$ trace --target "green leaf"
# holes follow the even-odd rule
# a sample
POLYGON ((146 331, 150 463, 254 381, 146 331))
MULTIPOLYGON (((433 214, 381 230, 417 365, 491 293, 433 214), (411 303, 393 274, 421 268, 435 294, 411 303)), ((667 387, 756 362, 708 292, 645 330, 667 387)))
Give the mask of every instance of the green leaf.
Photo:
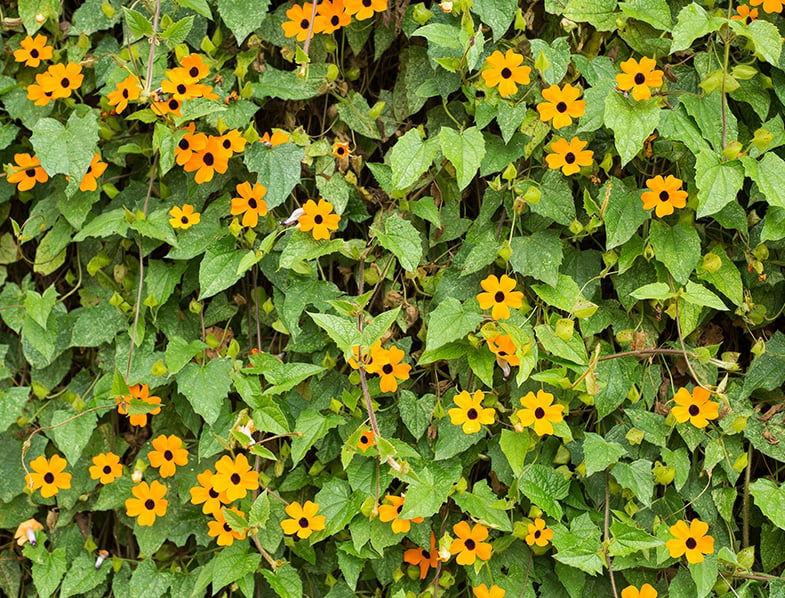
POLYGON ((465 305, 453 297, 448 297, 437 306, 430 314, 427 325, 426 342, 426 351, 431 351, 449 342, 460 339, 477 328, 483 320, 483 316, 476 311, 468 311, 465 305))
POLYGON ((371 139, 382 140, 381 134, 375 120, 370 115, 370 107, 366 99, 360 94, 350 90, 348 98, 342 98, 340 102, 336 105, 336 109, 341 120, 351 129, 357 133, 371 139))
POLYGON ((209 346, 202 341, 197 339, 188 343, 180 337, 175 336, 169 339, 165 353, 166 364, 170 375, 176 374, 199 353, 209 346))
POLYGON ((199 300, 209 298, 231 286, 241 278, 237 273, 239 265, 245 253, 237 247, 233 237, 227 236, 220 239, 207 250, 200 264, 199 273, 199 281, 200 289, 199 300))
POLYGON ((598 31, 611 31, 616 29, 616 20, 615 9, 617 5, 617 0, 570 0, 564 10, 564 16, 569 19, 576 22, 587 22, 594 26, 598 31))
POLYGON ((651 134, 659 122, 660 114, 658 100, 654 98, 648 100, 636 101, 631 98, 625 98, 620 92, 612 91, 606 96, 605 103, 604 123, 614 132, 615 144, 623 167, 642 149, 644 140, 651 134))
POLYGON ((361 343, 363 347, 370 347, 382 338, 388 331, 397 318, 400 312, 400 306, 382 313, 374 317, 364 328, 362 335, 361 343))
POLYGON ((302 581, 296 569, 290 565, 287 564, 274 571, 264 569, 261 571, 265 578, 272 588, 280 598, 301 598, 303 595, 302 581))
POLYGON ((785 383, 785 336, 780 331, 776 331, 765 345, 765 351, 754 360, 748 370, 744 380, 743 391, 744 396, 749 396, 753 390, 760 388, 767 390, 773 390, 785 383))
POLYGON ((523 470, 526 456, 533 446, 533 442, 530 434, 521 433, 506 429, 502 429, 500 440, 500 447, 510 466, 513 472, 516 477, 520 476, 523 470))
POLYGON ((95 568, 95 559, 86 554, 81 554, 68 563, 68 570, 63 580, 60 594, 60 598, 67 598, 71 596, 84 595, 104 581, 107 577, 110 570, 110 566, 104 566, 99 569, 95 568))
POLYGON ((504 509, 505 501, 499 499, 484 480, 476 481, 471 491, 453 495, 453 499, 460 509, 466 512, 485 526, 505 532, 512 532, 512 526, 509 516, 504 509))
POLYGON ((557 286, 559 276, 558 271, 563 259, 562 242, 558 232, 549 229, 542 231, 538 231, 524 237, 513 237, 510 244, 512 251, 509 262, 514 272, 540 280, 553 287, 557 286))
POLYGON ((429 517, 435 514, 443 505, 451 491, 453 485, 460 479, 462 467, 459 459, 446 461, 429 463, 422 471, 417 471, 417 480, 411 482, 406 492, 406 500, 403 511, 399 514, 401 518, 411 519, 417 517, 429 517))
POLYGON ((781 208, 785 208, 785 197, 781 191, 785 186, 785 161, 773 152, 767 152, 759 162, 749 157, 742 158, 746 173, 757 185, 769 204, 781 208))
POLYGON ((326 81, 325 77, 328 68, 326 64, 308 64, 306 76, 298 77, 299 71, 285 71, 279 70, 267 64, 263 73, 260 74, 258 82, 253 84, 253 97, 263 100, 269 97, 273 97, 285 100, 306 100, 322 94, 325 90, 323 86, 326 81))
POLYGON ((565 226, 570 226, 576 217, 575 204, 571 188, 567 180, 558 170, 548 170, 541 179, 539 188, 542 194, 541 200, 530 206, 532 212, 551 219, 565 226))
POLYGON ((666 0, 627 0, 619 5, 624 14, 630 17, 647 23, 657 29, 664 31, 670 31, 672 23, 670 8, 666 0))
POLYGON ((307 409, 298 416, 295 427, 295 435, 292 441, 291 450, 292 465, 299 463, 313 444, 325 436, 333 428, 344 422, 344 418, 334 414, 325 416, 312 409, 307 409))
POLYGON ((652 502, 652 497, 654 490, 654 483, 652 471, 652 463, 644 459, 640 459, 630 463, 622 462, 615 465, 611 471, 613 476, 621 486, 630 490, 634 493, 635 498, 645 506, 650 506, 652 502))
POLYGON ((261 374, 268 383, 272 385, 263 392, 267 395, 280 394, 289 390, 310 377, 322 372, 325 368, 319 365, 293 362, 283 362, 275 356, 268 353, 258 353, 250 357, 253 367, 244 371, 261 374))
POLYGON ((624 357, 598 362, 596 372, 596 381, 600 391, 594 397, 599 419, 602 419, 616 410, 624 401, 635 380, 634 375, 637 361, 632 357, 624 357))
POLYGON ((651 244, 657 259, 664 264, 678 284, 685 284, 687 280, 701 259, 700 238, 695 228, 684 223, 678 223, 671 227, 660 221, 651 222, 650 238, 651 244))
POLYGON ((718 155, 708 151, 702 151, 697 155, 695 164, 696 180, 698 187, 698 210, 697 214, 699 218, 717 213, 729 203, 736 201, 736 197, 742 186, 745 175, 741 163, 737 161, 722 161, 718 155))
POLYGON ((185 8, 189 8, 193 10, 202 16, 208 19, 212 19, 212 14, 207 0, 178 0, 179 5, 185 8))
POLYGON ((528 467, 521 475, 519 487, 520 491, 535 505, 557 520, 561 519, 563 512, 559 501, 565 498, 569 491, 569 481, 564 478, 562 474, 549 466, 535 464, 528 467))
POLYGON ((620 458, 626 454, 626 450, 621 444, 614 442, 608 442, 598 434, 586 432, 583 447, 586 470, 586 476, 605 470, 611 465, 618 462, 620 458))
POLYGON ((0 433, 5 432, 17 419, 23 412, 23 408, 27 401, 30 395, 30 387, 11 387, 0 392, 0 433))
POLYGON ((701 267, 697 268, 697 277, 701 280, 710 284, 729 299, 735 306, 741 306, 743 302, 743 287, 740 273, 734 262, 730 259, 722 248, 717 248, 716 252, 711 252, 705 256, 716 255, 721 261, 721 265, 719 269, 714 272, 710 272, 701 267))
POLYGON ((398 410, 402 421, 411 433, 415 440, 419 440, 430 424, 436 401, 436 396, 430 393, 423 396, 418 396, 414 393, 408 390, 401 390, 398 405, 398 410))
POLYGON ((24 303, 26 312, 29 317, 43 328, 46 328, 48 319, 57 300, 58 293, 55 287, 52 285, 47 287, 42 295, 30 289, 26 293, 24 303))
POLYGON ((60 173, 70 176, 67 195, 74 195, 92 160, 99 137, 98 112, 83 104, 79 104, 70 115, 65 126, 58 121, 51 118, 42 118, 33 126, 30 140, 44 170, 51 176, 60 173))
POLYGON ((268 520, 271 512, 269 495, 265 489, 255 500, 249 512, 248 520, 250 526, 255 527, 264 526, 268 520))
POLYGON ((517 0, 474 0, 472 10, 475 13, 481 18, 482 22, 491 27, 493 34, 493 41, 496 42, 508 29, 515 15, 515 11, 518 5, 517 0))
POLYGON ((419 233, 410 221, 404 219, 398 213, 393 213, 384 222, 384 232, 372 226, 370 230, 384 248, 392 252, 398 259, 404 269, 411 272, 415 271, 422 258, 423 252, 419 233))
POLYGON ((303 148, 292 143, 285 143, 269 148, 262 143, 253 143, 245 151, 244 162, 249 171, 258 173, 258 180, 268 188, 264 198, 269 210, 275 208, 282 204, 300 181, 301 163, 304 157, 304 152, 303 148))
POLYGON ((482 439, 484 435, 483 433, 468 434, 464 433, 461 426, 457 426, 452 424, 449 418, 445 417, 438 421, 437 441, 434 450, 434 460, 441 461, 453 458, 457 455, 464 453, 470 447, 474 445, 482 439))
POLYGON ((546 83, 550 85, 560 83, 566 74, 571 62, 571 54, 569 44, 566 37, 561 37, 554 40, 549 44, 540 39, 534 39, 530 40, 531 48, 531 53, 535 60, 535 67, 541 59, 548 65, 540 70, 546 83))
POLYGON ((139 12, 122 6, 122 9, 130 35, 129 43, 135 41, 144 36, 151 36, 153 33, 152 25, 148 19, 139 12))
POLYGON ((704 306, 723 311, 728 309, 719 297, 715 294, 701 285, 687 280, 685 291, 681 293, 681 297, 688 302, 700 306, 704 306))
POLYGON ((740 20, 729 20, 727 22, 735 34, 746 38, 751 41, 754 46, 756 54, 773 66, 778 67, 783 41, 775 24, 765 20, 754 20, 748 24, 740 20))
POLYGON ((423 134, 417 129, 411 129, 400 138, 390 152, 390 163, 392 170, 392 185, 394 190, 403 191, 418 181, 422 174, 426 172, 439 152, 439 147, 436 140, 430 139, 423 142, 423 134))
POLYGON ((588 357, 583 339, 578 334, 574 334, 569 340, 565 340, 557 336, 554 328, 547 324, 543 324, 535 327, 537 338, 545 351, 570 362, 580 365, 588 365, 588 357))
POLYGON ((694 2, 681 9, 677 18, 677 25, 673 28, 672 37, 673 39, 670 51, 671 54, 689 48, 694 40, 707 34, 718 30, 723 24, 728 22, 726 19, 710 16, 703 7, 694 2))
POLYGON ((358 493, 353 494, 347 481, 334 478, 326 482, 315 496, 314 501, 320 506, 319 514, 326 516, 326 526, 323 533, 328 536, 332 535, 345 528, 358 512, 365 497, 358 493))
POLYGON ((645 221, 649 219, 649 212, 643 209, 639 190, 628 189, 621 181, 612 177, 600 191, 598 201, 605 205, 604 218, 606 233, 606 251, 625 244, 636 232, 645 221))
POLYGON ((664 301, 674 296, 674 294, 666 283, 660 282, 647 284, 631 292, 629 295, 638 300, 655 299, 660 301, 664 301))
POLYGON ((570 531, 560 524, 553 526, 554 531, 553 544, 558 552, 554 555, 555 559, 564 564, 581 570, 591 575, 595 575, 601 572, 604 566, 604 561, 601 555, 602 546, 600 541, 601 533, 599 528, 591 519, 589 513, 584 513, 570 521, 570 531))
POLYGON ((688 565, 697 590, 696 598, 704 598, 712 594, 712 590, 718 579, 718 560, 716 554, 707 554, 702 562, 688 565))
POLYGON ((177 383, 178 389, 188 400, 196 413, 202 416, 208 424, 212 425, 217 419, 220 413, 222 404, 228 396, 231 385, 230 373, 232 369, 232 360, 228 358, 214 358, 202 367, 193 362, 187 363, 177 376, 177 383))
MULTIPOLYGON (((255 551, 249 553, 250 546, 248 542, 234 542, 231 546, 225 547, 218 551, 213 563, 212 586, 215 594, 221 588, 245 576, 258 570, 262 555, 255 551)), ((266 569, 262 572, 273 573, 266 569)))
POLYGON ((71 409, 67 410, 58 410, 54 412, 49 425, 55 427, 46 433, 52 439, 70 464, 76 464, 89 441, 91 433, 95 428, 96 412, 77 413, 71 409))
POLYGON ((663 541, 653 536, 642 529, 636 526, 633 520, 623 521, 614 518, 610 526, 611 536, 611 541, 608 548, 610 556, 625 556, 640 551, 648 550, 663 545, 663 541))
POLYGON ((37 595, 41 598, 47 598, 55 592, 68 567, 65 548, 58 548, 49 553, 45 549, 40 543, 39 546, 42 554, 33 559, 32 570, 33 583, 37 591, 37 595))
POLYGON ((248 35, 261 26, 267 15, 270 0, 218 0, 217 5, 218 12, 226 25, 232 32, 236 40, 238 46, 242 45, 248 35))
POLYGON ((346 318, 329 314, 314 313, 308 312, 308 314, 314 321, 319 326, 323 329, 345 355, 352 356, 352 347, 361 345, 361 336, 356 323, 346 318))
POLYGON ((472 127, 460 132, 448 127, 442 127, 439 137, 442 152, 447 160, 451 162, 455 168, 459 190, 464 190, 473 179, 479 168, 485 153, 485 143, 481 131, 476 127, 472 127))
POLYGON ((173 23, 160 32, 160 37, 165 40, 166 46, 171 49, 184 42, 193 27, 195 16, 191 15, 173 23))

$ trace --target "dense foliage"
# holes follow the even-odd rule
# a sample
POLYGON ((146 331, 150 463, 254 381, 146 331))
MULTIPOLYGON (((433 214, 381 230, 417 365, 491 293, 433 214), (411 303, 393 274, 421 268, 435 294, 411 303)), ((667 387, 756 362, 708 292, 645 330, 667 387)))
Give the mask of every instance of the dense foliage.
POLYGON ((752 5, 684 0, 457 0, 450 1, 322 0, 314 3, 262 0, 18 0, 3 7, 0 90, 0 320, 0 592, 10 596, 251 596, 526 597, 785 596, 784 402, 785 323, 785 64, 781 0, 752 0, 752 5))

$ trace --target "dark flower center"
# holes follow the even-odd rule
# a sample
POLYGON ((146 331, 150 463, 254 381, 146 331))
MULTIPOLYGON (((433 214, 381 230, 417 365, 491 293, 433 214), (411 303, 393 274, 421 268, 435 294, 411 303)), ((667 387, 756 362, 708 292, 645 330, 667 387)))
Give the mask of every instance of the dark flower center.
MULTIPOLYGON (((181 221, 183 224, 187 224, 189 221, 188 217, 184 215, 181 217, 181 221)), ((169 452, 168 450, 167 452, 169 452)))
POLYGON ((105 465, 103 469, 103 472, 106 474, 110 474, 112 470, 110 466, 109 465, 105 465))
POLYGON ((45 483, 49 484, 53 483, 55 479, 54 475, 50 472, 49 472, 45 474, 43 480, 44 478, 45 483))
MULTIPOLYGON (((164 453, 164 456, 165 460, 170 461, 173 459, 173 454, 170 450, 166 450, 164 453)), ((187 217, 183 216, 186 220, 187 222, 187 217)))
POLYGON ((227 533, 231 533, 232 531, 232 530, 228 523, 224 523, 223 526, 224 531, 227 533))
POLYGON ((67 88, 70 86, 70 82, 68 78, 63 78, 60 83, 63 88, 67 88))
POLYGON ((195 67, 191 67, 189 71, 189 76, 193 78, 197 77, 199 73, 199 72, 198 68, 194 66, 195 67))
POLYGON ((506 67, 501 70, 501 76, 506 79, 510 78, 512 75, 512 71, 508 68, 506 67))
POLYGON ((501 291, 497 291, 494 296, 494 299, 496 303, 503 303, 505 299, 505 293, 501 291))
POLYGON ((372 0, 362 0, 362 2, 363 6, 367 8, 372 6, 372 0))
POLYGON ((696 405, 691 405, 688 409, 689 414, 694 417, 695 416, 697 416, 700 412, 700 408, 696 405))
POLYGON ((210 498, 214 499, 218 498, 219 494, 219 493, 212 488, 211 487, 208 491, 208 496, 209 494, 210 498))
POLYGON ((382 367, 382 372, 383 370, 384 374, 388 375, 392 374, 393 370, 393 366, 390 364, 386 364, 382 367))
POLYGON ((430 560, 430 552, 424 549, 421 549, 421 553, 422 559, 426 560, 430 560))
POLYGON ((499 350, 497 354, 498 356, 503 357, 507 355, 507 352, 503 350, 499 350))
POLYGON ((229 149, 231 147, 231 143, 232 144, 230 139, 225 139, 222 144, 225 149, 229 149))
POLYGON ((466 549, 471 551, 475 549, 476 545, 475 541, 470 538, 466 540, 465 539, 464 544, 466 549))
POLYGON ((185 85, 181 83, 182 84, 178 84, 176 88, 178 93, 182 95, 183 94, 185 93, 186 89, 187 89, 185 85))
POLYGON ((302 29, 306 30, 309 28, 310 22, 308 19, 303 19, 300 24, 300 25, 302 29))
POLYGON ((564 159, 567 164, 572 164, 575 162, 576 158, 574 153, 573 152, 569 152, 565 155, 564 159))
POLYGON ((168 105, 169 109, 173 111, 178 109, 179 107, 179 102, 175 99, 170 99, 168 103, 168 105))
POLYGON ((122 98, 128 99, 129 93, 128 89, 123 89, 121 95, 124 97, 122 98))
POLYGON ((155 508, 155 504, 154 500, 150 499, 147 499, 144 503, 145 508, 148 510, 154 510, 155 508))
POLYGON ((340 21, 339 17, 337 15, 333 15, 330 21, 332 26, 336 27, 339 25, 340 21))
POLYGON ((668 201, 669 199, 669 193, 666 191, 661 191, 659 194, 659 199, 664 202, 668 201))
POLYGON ((305 517, 301 517, 298 521, 299 526, 302 528, 306 528, 309 526, 309 522, 307 518, 305 517))
POLYGON ((556 106, 556 110, 561 113, 564 113, 567 109, 567 105, 565 102, 561 101, 559 102, 558 102, 556 106))
POLYGON ((694 538, 690 537, 685 542, 685 546, 690 550, 691 550, 695 549, 697 545, 697 541, 694 538))
POLYGON ((346 151, 345 148, 341 147, 338 147, 336 150, 336 151, 339 155, 343 155, 345 152, 346 151))
POLYGON ((208 166, 212 166, 214 163, 214 157, 211 152, 207 152, 204 156, 203 158, 203 162, 208 166))
POLYGON ((87 170, 86 174, 90 174, 92 171, 92 165, 90 165, 87 170))
POLYGON ((536 419, 541 419, 545 416, 545 412, 543 408, 541 407, 537 407, 534 412, 534 415, 536 419))
POLYGON ((29 53, 32 58, 38 58, 39 54, 39 52, 38 50, 34 48, 35 49, 31 49, 29 53))
POLYGON ((753 20, 752 17, 748 16, 745 19, 746 24, 749 25, 752 21, 753 20))
POLYGON ((240 483, 241 479, 240 475, 237 473, 235 473, 231 475, 230 479, 232 483, 236 485, 240 483))
POLYGON ((477 419, 478 415, 478 411, 474 408, 470 408, 467 412, 467 418, 471 420, 473 420, 477 419))
POLYGON ((368 444, 369 442, 368 436, 366 434, 362 434, 360 438, 360 443, 363 444, 368 444))
POLYGON ((634 81, 636 85, 642 85, 645 81, 645 75, 642 73, 637 73, 634 78, 634 81))
POLYGON ((403 508, 403 503, 396 508, 396 513, 399 514, 400 514, 403 508))
POLYGON ((319 214, 317 214, 314 218, 314 223, 318 225, 323 223, 323 217, 319 214))
POLYGON ((257 209, 257 205, 258 205, 255 199, 254 198, 250 198, 249 200, 248 198, 248 204, 249 208, 253 209, 253 210, 257 209))
POLYGON ((539 529, 535 531, 534 534, 533 533, 535 539, 538 539, 541 535, 541 529, 540 531, 539 529))
POLYGON ((178 145, 179 149, 183 150, 187 150, 188 149, 190 145, 188 141, 184 138, 182 138, 178 143, 178 145))
POLYGON ((24 171, 26 176, 31 178, 35 176, 35 169, 31 168, 24 171))

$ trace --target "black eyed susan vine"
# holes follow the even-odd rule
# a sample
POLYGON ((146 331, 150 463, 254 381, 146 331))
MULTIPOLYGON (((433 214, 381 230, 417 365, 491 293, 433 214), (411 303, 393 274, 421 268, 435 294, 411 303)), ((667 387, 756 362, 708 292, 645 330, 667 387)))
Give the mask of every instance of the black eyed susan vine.
POLYGON ((782 2, 453 0, 443 2, 228 0, 56 3, 19 0, 3 6, 0 90, 0 357, 0 594, 11 596, 378 596, 400 598, 550 596, 631 598, 784 595, 783 385, 785 381, 785 205, 783 201, 785 80, 782 2))

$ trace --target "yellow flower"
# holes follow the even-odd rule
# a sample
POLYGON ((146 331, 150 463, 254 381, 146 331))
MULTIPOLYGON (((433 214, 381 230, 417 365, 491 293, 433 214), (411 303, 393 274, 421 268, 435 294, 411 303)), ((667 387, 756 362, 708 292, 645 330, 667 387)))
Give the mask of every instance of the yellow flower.
POLYGON ((102 161, 100 154, 95 152, 87 171, 82 180, 79 187, 80 191, 93 191, 97 189, 97 178, 101 176, 107 168, 108 164, 102 161))
POLYGON ((584 149, 588 142, 582 140, 577 137, 573 137, 569 142, 561 137, 549 145, 553 153, 547 154, 546 159, 549 168, 555 170, 561 168, 563 174, 568 176, 579 172, 582 166, 591 166, 593 159, 593 151, 584 149))
POLYGON ((504 598, 506 591, 494 584, 489 589, 485 583, 473 588, 472 591, 476 598, 504 598))
POLYGON ((25 66, 34 67, 38 67, 42 61, 51 59, 53 54, 53 46, 47 46, 47 37, 39 33, 34 39, 28 35, 20 42, 21 48, 14 51, 14 58, 16 62, 24 62, 25 66))
POLYGON ((448 410, 448 414, 453 425, 462 425, 464 434, 473 434, 480 430, 482 425, 489 425, 494 423, 495 415, 495 410, 492 408, 483 408, 482 404, 485 394, 481 391, 477 389, 472 397, 467 391, 463 391, 456 395, 453 400, 457 406, 448 410))
POLYGON ((60 489, 70 489, 72 474, 63 471, 67 465, 67 461, 59 455, 55 454, 48 460, 43 456, 39 456, 30 463, 30 467, 34 473, 30 473, 25 476, 26 485, 33 490, 41 488, 41 496, 45 499, 56 495, 60 489))
POLYGON ((398 380, 405 380, 409 379, 409 373, 411 366, 402 362, 405 355, 404 351, 394 346, 389 349, 382 348, 380 344, 376 344, 371 350, 371 361, 366 367, 366 371, 380 375, 380 390, 383 392, 395 392, 398 387, 398 380))
POLYGON ((485 292, 479 293, 476 297, 481 309, 491 309, 491 315, 494 320, 506 319, 510 317, 510 308, 517 309, 522 306, 523 297, 523 293, 519 291, 513 291, 516 285, 516 280, 506 275, 502 275, 500 279, 494 275, 490 275, 479 283, 485 292))
POLYGON ((182 447, 182 440, 175 435, 166 436, 162 434, 152 440, 152 444, 155 450, 148 453, 148 459, 151 466, 157 468, 162 478, 172 477, 176 471, 176 466, 183 466, 187 465, 188 459, 188 451, 182 447))
MULTIPOLYGON (((311 24, 311 18, 313 10, 313 3, 304 3, 303 5, 295 4, 285 12, 288 20, 280 25, 284 31, 285 37, 295 37, 296 41, 302 42, 306 40, 311 24)), ((315 29, 311 33, 318 33, 315 29)))
MULTIPOLYGON (((118 413, 124 415, 128 415, 127 407, 132 398, 138 399, 146 403, 154 405, 160 405, 162 398, 155 396, 149 396, 149 388, 147 384, 138 384, 129 387, 130 396, 122 396, 116 397, 116 402, 118 406, 118 413)), ((131 426, 145 426, 147 422, 147 416, 160 413, 160 407, 157 407, 148 413, 136 414, 130 414, 129 418, 131 426)))
POLYGON ((265 216, 268 210, 266 202, 262 199, 266 194, 267 188, 257 182, 253 186, 247 181, 236 185, 236 192, 241 196, 232 198, 231 205, 231 214, 236 215, 243 214, 241 225, 253 228, 257 225, 260 216, 265 216))
POLYGON ((380 522, 391 522, 391 528, 394 533, 406 533, 410 531, 411 527, 411 522, 418 523, 422 523, 425 519, 421 517, 410 519, 401 519, 397 517, 403 509, 405 498, 404 496, 385 495, 385 501, 391 504, 380 505, 378 508, 380 522))
POLYGON ((123 470, 119 456, 111 452, 107 453, 101 453, 92 458, 93 465, 89 467, 89 472, 92 479, 99 480, 101 484, 108 484, 113 482, 118 478, 122 476, 123 470))
POLYGON ((520 361, 516 354, 517 349, 513 343, 512 339, 508 335, 498 334, 496 336, 488 338, 488 347, 496 356, 497 362, 502 368, 505 362, 511 366, 520 366, 520 361))
POLYGON ((137 517, 137 522, 139 526, 147 527, 152 526, 155 521, 156 517, 161 517, 165 515, 168 507, 168 500, 162 498, 167 494, 167 489, 165 485, 155 479, 149 486, 146 482, 141 482, 132 488, 132 493, 135 498, 129 498, 125 500, 126 514, 130 517, 137 517))
POLYGON ((551 394, 538 389, 536 397, 532 391, 520 399, 520 401, 524 408, 516 411, 516 415, 519 420, 521 426, 526 427, 533 426, 535 432, 539 435, 554 434, 553 423, 558 423, 563 421, 563 416, 564 406, 557 404, 553 406, 554 396, 551 394))
POLYGON ((430 542, 430 551, 420 547, 412 548, 405 551, 403 557, 404 561, 410 564, 419 566, 420 570, 420 580, 426 577, 429 568, 435 568, 438 563, 438 552, 436 547, 435 536, 431 531, 430 542))
POLYGON ((84 76, 81 72, 82 68, 79 64, 72 62, 65 64, 55 64, 50 66, 47 71, 51 77, 52 87, 53 85, 52 94, 53 99, 69 97, 74 89, 78 89, 82 83, 84 76))
POLYGON ((107 98, 109 106, 115 106, 115 111, 119 114, 123 112, 127 106, 129 101, 134 101, 139 98, 142 89, 139 80, 135 75, 131 74, 122 81, 116 84, 116 90, 107 94, 107 98))
POLYGON ((526 543, 530 546, 536 545, 540 547, 546 546, 553 537, 553 530, 546 527, 544 519, 537 517, 533 523, 528 524, 527 531, 527 535, 525 538, 526 543))
POLYGON ((529 84, 531 68, 522 64, 523 56, 510 49, 504 54, 498 50, 494 51, 486 60, 486 68, 481 73, 487 87, 498 87, 499 92, 502 97, 507 97, 515 94, 518 90, 517 84, 524 85, 529 84))
POLYGON ((357 444, 357 447, 364 453, 371 447, 376 445, 375 435, 373 431, 369 430, 364 430, 361 434, 357 444))
POLYGON ((656 217, 661 217, 669 215, 673 213, 675 208, 685 208, 688 195, 686 191, 681 190, 682 182, 683 181, 669 174, 665 179, 660 174, 646 181, 646 186, 651 190, 641 193, 641 199, 643 203, 643 208, 647 210, 655 209, 656 217))
POLYGON ((674 396, 674 400, 677 405, 672 407, 671 411, 678 423, 684 423, 689 420, 691 424, 698 428, 705 428, 708 424, 708 420, 713 420, 718 418, 719 414, 719 404, 709 399, 711 395, 710 392, 701 387, 695 387, 691 394, 686 388, 680 388, 674 396))
POLYGON ((36 83, 30 84, 27 88, 27 98, 34 102, 35 106, 46 106, 54 99, 53 94, 54 86, 52 82, 50 74, 47 72, 36 74, 36 83))
POLYGON ((215 465, 216 473, 212 479, 213 488, 220 493, 225 492, 228 502, 244 498, 249 490, 254 491, 259 487, 258 478, 258 472, 253 470, 244 454, 238 454, 234 460, 226 454, 215 465))
POLYGON ((317 15, 314 22, 314 28, 323 33, 330 34, 347 25, 351 22, 351 16, 345 11, 344 4, 344 0, 324 0, 318 4, 317 15))
POLYGON ((206 514, 214 514, 220 511, 223 504, 227 504, 230 502, 225 492, 219 492, 214 488, 213 483, 214 473, 210 470, 207 470, 197 475, 198 485, 191 488, 190 491, 191 498, 190 502, 195 505, 202 504, 202 512, 206 514))
POLYGON ((714 538, 707 534, 709 528, 708 524, 694 517, 688 526, 685 520, 680 520, 674 525, 670 527, 670 532, 675 538, 665 542, 672 558, 679 558, 686 554, 687 560, 690 564, 704 562, 704 554, 710 554, 714 552, 714 538))
POLYGON ((283 131, 277 129, 273 131, 271 136, 269 132, 265 132, 260 138, 259 141, 269 147, 274 147, 281 144, 287 143, 291 141, 289 134, 283 131))
POLYGON ((305 539, 309 537, 314 531, 319 531, 325 528, 326 517, 322 515, 316 515, 319 509, 319 505, 311 501, 306 501, 304 505, 300 505, 300 503, 295 501, 286 506, 285 511, 291 518, 281 521, 280 525, 285 533, 290 535, 295 534, 300 538, 305 539))
POLYGON ((481 560, 486 561, 490 559, 492 552, 491 544, 484 542, 488 537, 488 531, 486 527, 478 523, 471 527, 466 521, 461 521, 453 526, 453 533, 458 537, 452 541, 449 551, 453 555, 458 554, 456 561, 460 565, 473 565, 478 557, 481 560))
POLYGON ((747 4, 741 4, 736 7, 737 15, 732 16, 730 20, 740 20, 749 25, 753 21, 757 19, 759 15, 759 12, 757 8, 752 9, 747 4))
POLYGON ((332 148, 332 154, 339 158, 344 158, 348 156, 352 153, 349 147, 349 143, 343 143, 338 141, 334 141, 332 148))
POLYGON ((783 0, 750 0, 750 5, 755 6, 761 5, 764 11, 769 14, 782 12, 783 6, 783 0))
POLYGON ((187 229, 196 224, 199 224, 201 216, 200 213, 194 211, 194 206, 185 203, 181 208, 177 206, 172 207, 168 214, 173 217, 168 221, 172 227, 176 229, 187 229))
POLYGON ((321 197, 318 204, 312 200, 308 200, 303 207, 303 214, 299 216, 297 227, 304 232, 311 232, 315 240, 329 239, 331 232, 338 229, 340 218, 338 214, 333 213, 333 205, 321 197))
MULTIPOLYGON (((228 546, 232 545, 235 539, 241 540, 246 537, 247 530, 245 529, 236 532, 227 522, 221 508, 214 513, 215 521, 208 521, 208 535, 212 537, 216 537, 216 541, 219 546, 228 546)), ((245 514, 234 506, 229 509, 242 517, 245 514)))
POLYGON ((344 0, 345 9, 348 14, 354 16, 357 21, 365 20, 372 17, 375 12, 382 12, 387 10, 388 0, 344 0))
POLYGON ((41 166, 38 158, 27 153, 14 154, 16 166, 13 170, 7 177, 7 181, 12 184, 16 184, 18 191, 26 191, 32 189, 36 183, 43 183, 49 180, 49 176, 41 166))
POLYGON ((554 128, 558 129, 572 124, 573 120, 583 115, 585 110, 585 101, 577 99, 581 96, 581 89, 566 83, 563 89, 554 84, 542 91, 542 96, 546 101, 538 104, 537 109, 540 115, 540 120, 544 122, 551 120, 554 128))
POLYGON ((181 66, 185 69, 189 77, 192 82, 197 82, 206 77, 209 73, 209 67, 205 64, 202 56, 197 53, 193 53, 184 57, 180 62, 181 66))
POLYGON ((657 88, 663 86, 663 71, 654 68, 656 65, 656 60, 643 56, 639 62, 632 58, 625 61, 620 64, 622 73, 616 75, 617 84, 620 89, 626 91, 632 90, 632 97, 637 101, 648 99, 651 97, 651 87, 657 88))
POLYGON ((658 593, 654 587, 647 583, 644 583, 639 590, 634 586, 629 586, 623 589, 621 593, 621 598, 657 598, 658 593))

